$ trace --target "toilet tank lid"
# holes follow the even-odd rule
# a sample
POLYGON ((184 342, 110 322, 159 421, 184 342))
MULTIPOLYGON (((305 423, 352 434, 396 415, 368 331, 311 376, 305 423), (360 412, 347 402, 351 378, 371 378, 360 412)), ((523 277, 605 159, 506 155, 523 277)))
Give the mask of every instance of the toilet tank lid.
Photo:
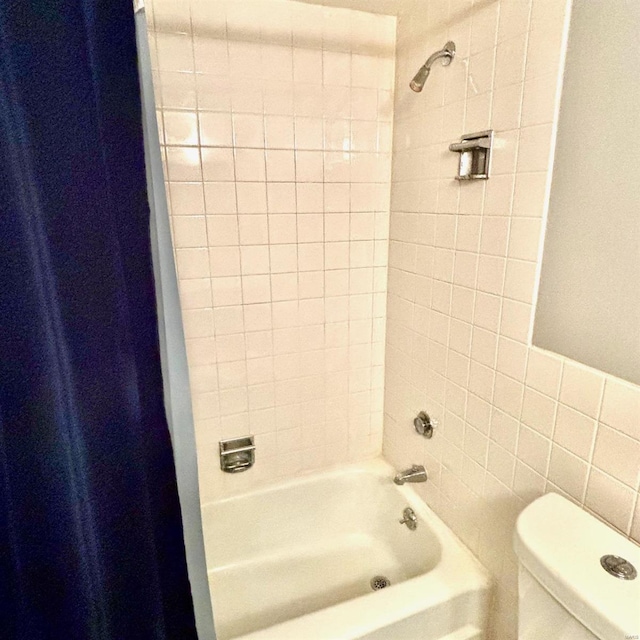
POLYGON ((536 500, 524 509, 518 518, 514 535, 514 547, 521 563, 564 607, 602 640, 637 637, 640 632, 640 548, 603 523, 560 495, 550 493, 536 500), (601 557, 609 554, 620 556, 631 562, 639 572, 635 580, 622 580, 607 573, 600 563, 601 557))

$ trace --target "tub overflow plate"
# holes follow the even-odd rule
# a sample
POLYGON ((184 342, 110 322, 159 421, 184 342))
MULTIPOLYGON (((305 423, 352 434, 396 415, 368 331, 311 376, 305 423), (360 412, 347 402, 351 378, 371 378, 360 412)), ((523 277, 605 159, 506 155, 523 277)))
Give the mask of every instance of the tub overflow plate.
POLYGON ((625 580, 634 580, 637 576, 637 572, 633 564, 621 557, 614 555, 606 555, 600 558, 601 566, 610 574, 617 578, 625 580))

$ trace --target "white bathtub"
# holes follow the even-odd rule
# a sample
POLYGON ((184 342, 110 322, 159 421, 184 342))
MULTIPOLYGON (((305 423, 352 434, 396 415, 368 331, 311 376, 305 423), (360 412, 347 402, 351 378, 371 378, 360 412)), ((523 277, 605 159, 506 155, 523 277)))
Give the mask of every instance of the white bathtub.
POLYGON ((203 506, 206 552, 218 640, 349 640, 357 638, 372 640, 477 640, 483 638, 489 602, 489 581, 486 572, 435 514, 425 505, 409 485, 398 487, 391 481, 395 471, 381 459, 276 484, 242 495, 203 506), (406 506, 413 508, 419 520, 414 532, 398 522, 406 506), (379 574, 391 580, 391 586, 379 591, 371 590, 370 579, 379 574))

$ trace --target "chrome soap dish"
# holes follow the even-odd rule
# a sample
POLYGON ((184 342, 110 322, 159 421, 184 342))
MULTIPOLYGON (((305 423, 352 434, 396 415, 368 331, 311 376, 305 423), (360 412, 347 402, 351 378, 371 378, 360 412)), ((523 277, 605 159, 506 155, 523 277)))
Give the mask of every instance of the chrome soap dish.
POLYGON ((234 473, 245 471, 252 467, 255 461, 255 447, 253 435, 243 437, 225 440, 219 442, 220 452, 220 466, 223 472, 234 473))
POLYGON ((484 131, 463 135, 459 143, 452 143, 449 147, 450 151, 460 153, 458 176, 456 176, 456 180, 467 180, 488 179, 489 177, 491 154, 494 130, 486 130, 484 131))

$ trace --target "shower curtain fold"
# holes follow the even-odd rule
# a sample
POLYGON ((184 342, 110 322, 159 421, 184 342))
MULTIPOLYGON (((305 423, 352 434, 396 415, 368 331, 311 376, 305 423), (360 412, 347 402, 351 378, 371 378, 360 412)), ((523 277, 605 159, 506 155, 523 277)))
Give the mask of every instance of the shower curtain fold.
POLYGON ((0 637, 7 640, 189 640, 197 637, 187 569, 173 455, 165 416, 151 252, 133 10, 130 0, 33 0, 0 2, 0 637))

